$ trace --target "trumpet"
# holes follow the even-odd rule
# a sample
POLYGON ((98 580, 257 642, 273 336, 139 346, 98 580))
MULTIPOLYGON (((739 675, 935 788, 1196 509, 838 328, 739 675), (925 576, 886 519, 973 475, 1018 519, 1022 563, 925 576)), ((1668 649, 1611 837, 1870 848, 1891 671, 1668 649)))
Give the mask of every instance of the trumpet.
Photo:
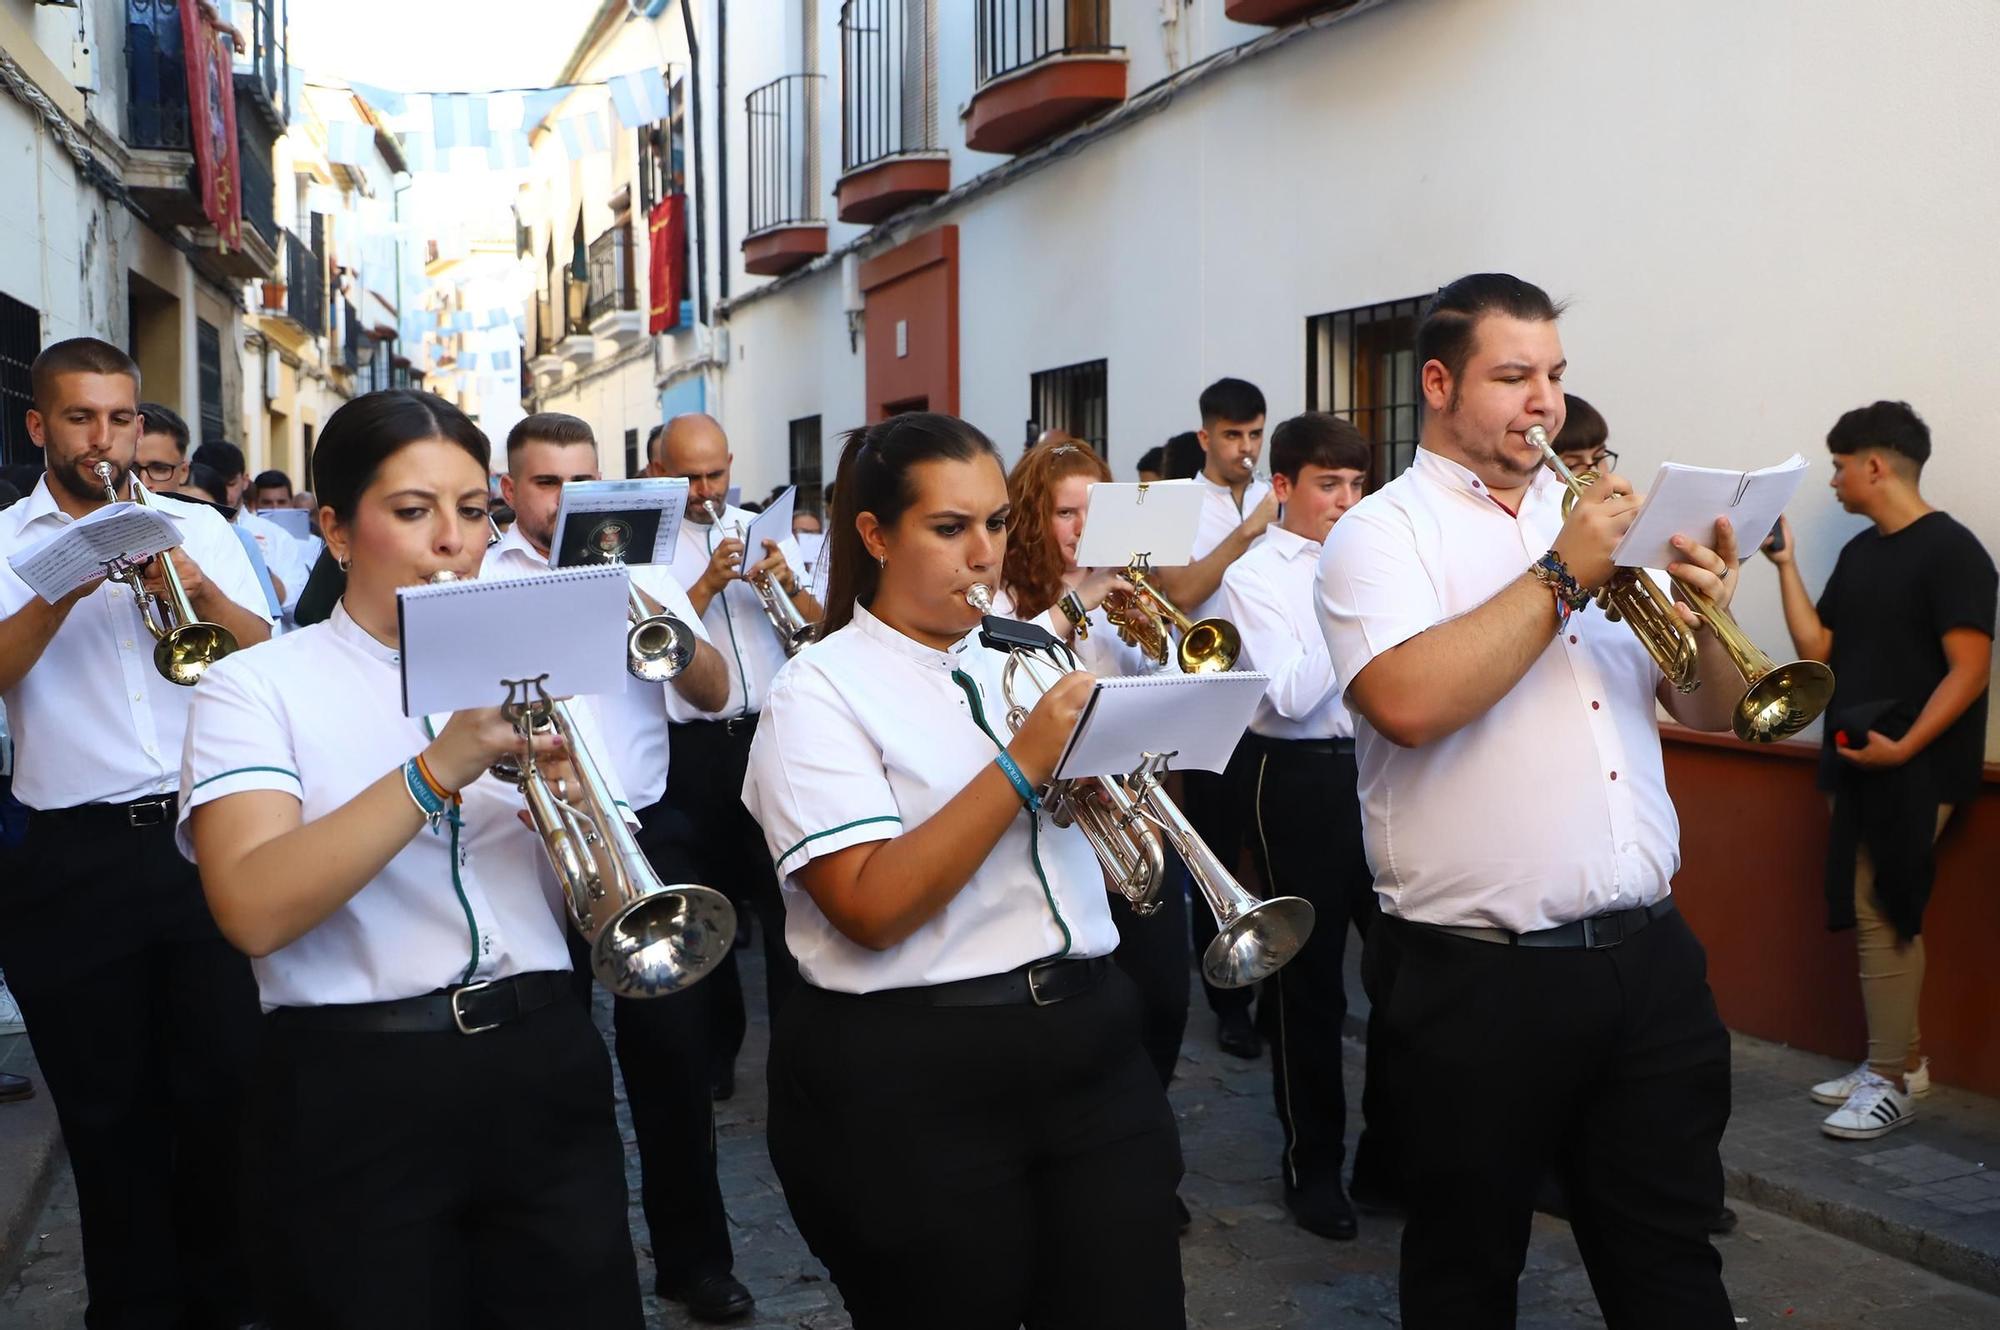
MULTIPOLYGON (((701 980, 722 961, 735 937, 735 909, 721 893, 700 884, 662 884, 640 850, 567 702, 551 699, 539 679, 512 681, 501 713, 527 738, 551 728, 562 738, 577 786, 543 768, 529 743, 521 760, 504 759, 491 768, 492 774, 519 787, 564 894, 571 920, 589 947, 591 972, 614 994, 634 999, 673 994, 701 980)), ((433 583, 457 580, 447 569, 431 576, 433 583)))
POLYGON ((1181 670, 1188 673, 1225 672, 1233 668, 1242 651, 1239 631, 1225 619, 1214 617, 1193 621, 1172 603, 1151 580, 1148 556, 1136 556, 1123 573, 1132 590, 1116 589, 1102 604, 1107 619, 1115 626, 1121 639, 1144 653, 1158 665, 1167 663, 1170 640, 1169 623, 1180 630, 1181 638, 1174 652, 1181 670))
MULTIPOLYGON (((807 621, 790 598, 770 576, 750 577, 746 573, 746 578, 756 592, 766 616, 777 635, 786 658, 794 656, 814 639, 815 626, 807 621)), ((712 500, 704 500, 702 506, 718 530, 723 530, 723 509, 712 500)), ((741 524, 731 523, 727 531, 741 541, 745 534, 741 524)), ((746 546, 744 554, 745 568, 750 564, 750 552, 746 546)))
MULTIPOLYGON (((1798 660, 1780 666, 1750 640, 1730 614, 1684 580, 1670 575, 1673 590, 1714 632, 1747 687, 1732 709, 1732 730, 1746 742, 1772 742, 1797 733, 1822 713, 1832 697, 1834 676, 1822 662, 1798 660)), ((1672 600, 1643 569, 1620 567, 1596 595, 1608 619, 1625 621, 1678 692, 1690 693, 1700 686, 1697 639, 1676 612, 1672 600)), ((1540 424, 1529 427, 1525 435, 1569 490, 1562 503, 1565 516, 1597 477, 1595 471, 1570 472, 1540 424)))
MULTIPOLYGON (((628 608, 627 669, 632 676, 648 682, 668 682, 680 674, 694 658, 696 637, 687 625, 663 609, 655 613, 628 574, 628 608)), ((606 540, 586 540, 585 546, 598 562, 625 566, 623 554, 627 544, 623 523, 605 523, 606 527, 615 527, 606 540)))
MULTIPOLYGON (((1164 840, 1181 858, 1218 923, 1217 935, 1203 953, 1202 972, 1210 983, 1223 988, 1245 987, 1274 973, 1297 955, 1312 931, 1315 912, 1309 901, 1290 896, 1260 900, 1242 887, 1191 826, 1161 786, 1171 754, 1148 754, 1130 776, 1077 778, 1052 782, 1042 800, 1054 825, 1081 829, 1114 888, 1142 918, 1157 911, 1165 875, 1164 840)), ((1019 732, 1030 714, 1014 685, 1019 672, 1035 670, 1035 656, 1016 647, 1002 670, 1002 691, 1010 732, 1019 732)), ((991 589, 977 583, 966 591, 966 601, 983 614, 991 614, 991 589)))
MULTIPOLYGON (((169 683, 192 687, 211 664, 238 649, 238 642, 226 628, 197 618, 168 550, 159 555, 164 593, 157 597, 144 589, 141 568, 122 560, 107 565, 107 576, 128 586, 138 603, 141 618, 156 641, 153 658, 156 669, 169 683)), ((115 472, 108 462, 99 461, 94 468, 109 502, 116 503, 115 472)), ((147 507, 156 506, 135 474, 129 478, 134 503, 147 507)))

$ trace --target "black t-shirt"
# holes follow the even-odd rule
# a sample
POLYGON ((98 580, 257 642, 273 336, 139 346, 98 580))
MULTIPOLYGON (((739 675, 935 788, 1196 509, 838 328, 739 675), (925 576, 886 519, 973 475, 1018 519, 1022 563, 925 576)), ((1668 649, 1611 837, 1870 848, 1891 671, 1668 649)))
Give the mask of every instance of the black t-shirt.
MULTIPOLYGON (((1902 721, 1884 732, 1896 735, 1920 712, 1949 669, 1941 638, 1951 629, 1970 628, 1993 637, 2000 582, 1993 562, 1972 532, 1945 513, 1933 511, 1887 537, 1872 527, 1856 535, 1843 549, 1817 606, 1821 621, 1834 634, 1830 665, 1836 677, 1820 765, 1820 788, 1831 790, 1844 764, 1833 752, 1833 731, 1843 711, 1888 706, 1902 721)), ((1915 760, 1928 763, 1940 803, 1960 803, 1977 794, 1981 780, 1988 702, 1985 692, 1915 760)))

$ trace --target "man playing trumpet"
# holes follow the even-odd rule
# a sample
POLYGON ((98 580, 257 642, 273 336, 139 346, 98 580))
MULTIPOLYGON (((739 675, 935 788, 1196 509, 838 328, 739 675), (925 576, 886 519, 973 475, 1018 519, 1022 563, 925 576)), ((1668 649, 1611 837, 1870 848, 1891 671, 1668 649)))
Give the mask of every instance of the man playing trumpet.
MULTIPOLYGON (((1610 1327, 1728 1328, 1734 1323, 1705 1225, 1723 1201, 1718 1145, 1729 1113, 1729 1043, 1706 983, 1704 951, 1676 910, 1669 886, 1679 865, 1678 824, 1664 778, 1655 701, 1693 729, 1726 729, 1742 683, 1711 630, 1698 629, 1700 672, 1713 686, 1680 694, 1629 629, 1585 608, 1613 573, 1612 551, 1639 511, 1638 495, 1614 472, 1588 488, 1569 514, 1529 430, 1558 438, 1564 420, 1559 309, 1540 288, 1505 274, 1472 274, 1441 289, 1425 311, 1416 346, 1427 410, 1421 447, 1410 470, 1352 508, 1326 540, 1317 605, 1335 670, 1354 715, 1365 839, 1384 918, 1367 943, 1372 954, 1393 943, 1394 969, 1379 996, 1390 1102, 1401 1124, 1408 1216, 1402 1251, 1402 1318, 1411 1329, 1511 1326, 1537 1182, 1551 1166, 1566 1183, 1578 1245, 1610 1327)), ((1676 538, 1672 573, 1724 609, 1737 585, 1735 536, 1721 520, 1712 535, 1676 538)))

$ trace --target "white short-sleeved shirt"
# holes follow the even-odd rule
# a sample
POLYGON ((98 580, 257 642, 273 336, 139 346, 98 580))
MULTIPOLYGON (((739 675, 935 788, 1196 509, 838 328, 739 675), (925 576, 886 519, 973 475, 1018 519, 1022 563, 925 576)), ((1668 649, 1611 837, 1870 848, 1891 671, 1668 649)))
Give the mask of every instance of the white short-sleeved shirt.
MULTIPOLYGON (((179 755, 192 689, 166 681, 153 666, 154 641, 131 590, 108 580, 75 605, 30 672, 5 695, 16 745, 15 795, 30 808, 48 810, 94 803, 120 803, 174 792, 178 787, 179 755)), ((181 528, 183 553, 224 596, 244 611, 269 621, 264 590, 237 533, 212 507, 154 494, 150 501, 181 528)), ((55 504, 46 474, 32 492, 0 514, 0 619, 17 614, 37 595, 6 563, 6 557, 55 533, 72 520, 55 504)))
MULTIPOLYGON (((722 709, 704 712, 676 693, 668 697, 669 714, 676 722, 731 717, 761 712, 772 678, 788 659, 753 584, 738 577, 710 602, 701 622, 729 668, 729 696, 722 709)), ((692 587, 706 572, 714 547, 735 530, 747 528, 757 514, 734 506, 725 508, 721 526, 685 520, 680 524, 672 573, 684 588, 692 587)), ((794 577, 803 580, 805 574, 796 540, 788 535, 779 544, 794 577)), ((763 551, 746 551, 744 567, 760 561, 763 551)))
MULTIPOLYGON (((453 984, 570 967, 564 933, 566 912, 540 840, 517 816, 524 804, 518 789, 486 773, 462 791, 461 824, 421 828, 370 883, 304 936, 252 964, 264 1009, 383 1001, 418 996, 453 984)), ((195 687, 182 765, 179 843, 184 855, 195 858, 187 821, 193 808, 249 790, 275 790, 298 797, 305 823, 324 817, 423 750, 449 716, 415 719, 402 716, 399 655, 355 624, 342 603, 330 619, 224 660, 195 687)), ((573 712, 593 752, 602 741, 586 703, 577 701, 573 712)))
MULTIPOLYGON (((1193 481, 1202 487, 1204 496, 1192 556, 1197 561, 1212 553, 1229 535, 1235 531, 1270 491, 1269 482, 1253 478, 1245 488, 1240 507, 1227 485, 1217 484, 1201 473, 1193 481)), ((1217 591, 1196 607, 1180 607, 1194 620, 1223 616, 1222 594, 1219 585, 1217 591)))
MULTIPOLYGON (((607 738, 605 757, 616 770, 629 798, 639 808, 647 808, 664 796, 670 767, 667 698, 674 691, 670 683, 650 683, 627 674, 621 693, 592 698, 607 738)), ((627 570, 632 581, 704 641, 709 639, 685 592, 663 565, 631 565, 627 570)), ((526 576, 550 573, 546 556, 536 551, 517 525, 486 552, 481 576, 526 576)))
POLYGON ((1343 702, 1315 611, 1321 545, 1274 524, 1253 548, 1227 570, 1223 580, 1223 615, 1238 628, 1244 648, 1237 668, 1268 673, 1271 678, 1249 726, 1253 733, 1285 741, 1353 738, 1353 722, 1343 702))
POLYGON ((245 509, 238 512, 235 523, 255 540, 269 570, 283 585, 282 610, 289 611, 294 608, 310 571, 310 564, 305 561, 301 543, 282 527, 252 511, 245 509))
MULTIPOLYGON (((1660 672, 1632 631, 1592 608, 1573 615, 1512 690, 1482 716, 1444 739, 1413 748, 1398 748, 1355 715, 1359 784, 1368 854, 1385 913, 1420 922, 1531 931, 1663 898, 1679 866, 1678 821, 1666 787, 1654 707, 1660 672)), ((1540 468, 1511 515, 1468 469, 1421 447, 1410 469, 1347 511, 1328 538, 1320 562, 1318 611, 1336 674, 1346 688, 1377 655, 1488 601, 1547 551, 1561 527, 1561 485, 1540 468)))
MULTIPOLYGON (((1000 678, 1007 656, 979 645, 976 632, 942 653, 906 637, 856 605, 852 622, 790 662, 774 684, 752 745, 742 797, 763 830, 783 886, 788 944, 806 980, 821 988, 854 993, 942 983, 1003 972, 1046 958, 1108 955, 1118 943, 1102 872, 1081 830, 1059 828, 1023 809, 961 891, 944 908, 898 945, 876 952, 845 938, 820 912, 794 875, 810 860, 867 841, 890 839, 926 822, 993 761, 1009 737, 1000 678)), ((1038 691, 1020 699, 1032 708, 1038 691)))

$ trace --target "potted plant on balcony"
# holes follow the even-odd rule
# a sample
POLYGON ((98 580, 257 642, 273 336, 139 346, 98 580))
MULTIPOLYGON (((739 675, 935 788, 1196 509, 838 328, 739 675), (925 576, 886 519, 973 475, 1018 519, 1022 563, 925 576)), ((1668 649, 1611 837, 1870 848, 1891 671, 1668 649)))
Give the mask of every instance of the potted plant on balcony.
POLYGON ((287 306, 288 287, 286 281, 276 280, 263 280, 261 284, 264 310, 270 312, 283 312, 287 306))

